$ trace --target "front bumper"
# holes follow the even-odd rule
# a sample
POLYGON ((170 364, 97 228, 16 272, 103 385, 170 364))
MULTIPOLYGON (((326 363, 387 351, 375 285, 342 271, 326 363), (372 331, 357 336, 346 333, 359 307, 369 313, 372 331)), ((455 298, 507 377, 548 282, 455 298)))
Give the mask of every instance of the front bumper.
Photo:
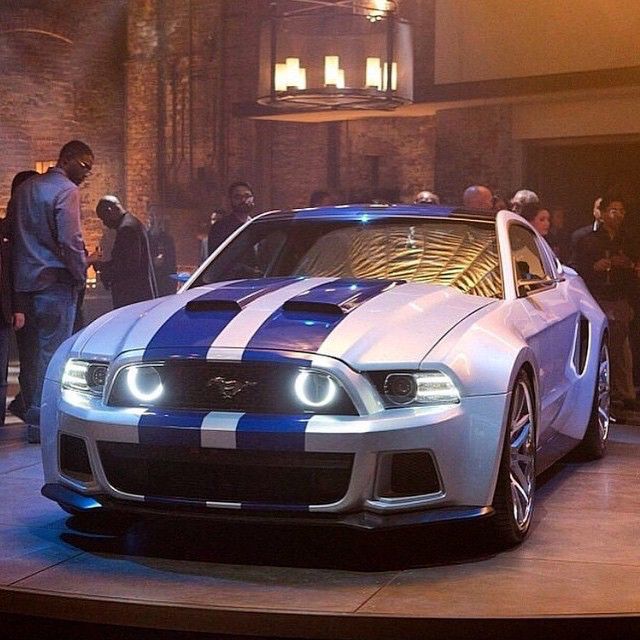
MULTIPOLYGON (((463 398, 459 405, 385 410, 368 415, 344 417, 312 416, 297 442, 304 454, 351 454, 353 461, 344 495, 330 502, 295 505, 209 499, 194 501, 184 500, 177 494, 142 491, 128 493, 120 489, 105 470, 105 460, 100 456, 105 443, 141 448, 149 434, 143 434, 140 424, 144 410, 107 407, 97 398, 84 398, 60 392, 59 384, 46 380, 41 427, 46 496, 75 510, 102 507, 146 513, 181 513, 218 519, 334 524, 367 529, 482 517, 490 514, 502 447, 504 418, 508 406, 509 394, 463 398), (382 460, 391 454, 423 451, 433 459, 439 480, 439 490, 423 495, 385 496, 379 491, 382 460), (81 439, 86 447, 91 473, 83 480, 61 472, 60 439, 63 434, 81 439)), ((237 451, 240 446, 236 431, 239 416, 219 412, 207 414, 197 432, 197 452, 237 451)), ((171 417, 155 431, 162 437, 163 430, 172 431, 171 417)), ((186 457, 194 449, 192 443, 182 451, 174 447, 172 451, 186 457)), ((274 449, 282 442, 281 434, 276 434, 274 449)), ((260 449, 251 454, 260 457, 260 449)), ((260 447, 266 442, 261 436, 260 447)))
MULTIPOLYGON (((192 519, 203 519, 214 522, 224 522, 303 525, 344 527, 361 530, 373 530, 392 529, 420 525, 482 519, 492 516, 494 512, 493 507, 444 507, 424 511, 383 514, 363 512, 345 514, 321 513, 312 514, 295 512, 289 513, 278 511, 256 511, 248 512, 211 509, 202 509, 183 507, 171 511, 172 517, 184 517, 192 519)), ((144 504, 120 501, 105 495, 86 496, 61 484, 44 484, 41 491, 42 495, 56 502, 72 512, 87 513, 104 509, 110 512, 139 516, 166 516, 166 508, 144 504)))

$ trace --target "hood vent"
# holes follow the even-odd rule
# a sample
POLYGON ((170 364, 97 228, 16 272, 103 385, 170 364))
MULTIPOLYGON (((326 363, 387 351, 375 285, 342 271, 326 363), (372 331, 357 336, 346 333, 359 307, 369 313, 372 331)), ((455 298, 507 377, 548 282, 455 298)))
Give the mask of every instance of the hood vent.
POLYGON ((340 305, 326 302, 317 302, 309 300, 291 300, 284 303, 283 308, 284 312, 295 312, 314 313, 335 316, 341 316, 345 314, 345 310, 340 305))
POLYGON ((239 313, 243 308, 239 302, 232 300, 200 300, 196 299, 188 302, 185 309, 189 312, 201 312, 222 311, 239 313))

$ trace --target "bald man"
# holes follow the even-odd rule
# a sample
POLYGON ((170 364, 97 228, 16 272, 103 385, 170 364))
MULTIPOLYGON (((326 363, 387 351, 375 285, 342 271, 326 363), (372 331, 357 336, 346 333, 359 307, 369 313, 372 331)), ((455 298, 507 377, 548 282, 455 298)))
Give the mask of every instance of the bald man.
POLYGON ((416 195, 414 200, 414 204, 424 204, 426 205, 431 204, 440 205, 440 200, 438 195, 428 190, 425 190, 420 192, 416 195))
POLYGON ((463 205, 465 208, 491 210, 493 209, 493 195, 491 190, 485 186, 479 185, 472 185, 466 189, 463 195, 463 205))
POLYGON ((103 284, 112 291, 113 309, 155 297, 155 285, 151 263, 147 236, 143 224, 134 216, 126 211, 117 197, 112 195, 106 195, 101 198, 96 209, 97 215, 105 226, 116 231, 116 235, 110 261, 101 261, 97 255, 91 255, 88 260, 100 274, 103 284))

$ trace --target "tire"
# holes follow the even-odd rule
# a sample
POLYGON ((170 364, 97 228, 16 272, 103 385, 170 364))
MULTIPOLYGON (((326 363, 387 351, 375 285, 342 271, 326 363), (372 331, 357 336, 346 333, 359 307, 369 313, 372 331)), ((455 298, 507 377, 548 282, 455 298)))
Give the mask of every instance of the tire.
POLYGON ((606 452, 610 422, 610 363, 608 346, 606 340, 601 343, 598 368, 590 417, 583 439, 577 450, 581 458, 585 460, 594 460, 602 458, 606 452))
POLYGON ((496 543, 502 548, 512 547, 522 542, 528 534, 533 514, 535 487, 535 405, 532 383, 525 371, 521 370, 518 374, 512 392, 498 477, 493 501, 494 515, 491 520, 492 530, 496 543))

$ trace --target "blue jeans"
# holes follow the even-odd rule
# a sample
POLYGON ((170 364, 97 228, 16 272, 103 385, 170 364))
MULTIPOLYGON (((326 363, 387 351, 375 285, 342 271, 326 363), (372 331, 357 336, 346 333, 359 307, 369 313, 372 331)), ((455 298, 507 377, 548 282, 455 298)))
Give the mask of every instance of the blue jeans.
POLYGON ((70 284, 56 283, 41 291, 29 292, 26 313, 26 324, 22 338, 23 348, 20 353, 21 361, 21 373, 20 382, 25 394, 25 400, 29 407, 27 414, 27 423, 38 425, 42 391, 46 369, 56 350, 72 334, 77 302, 77 290, 70 284))

